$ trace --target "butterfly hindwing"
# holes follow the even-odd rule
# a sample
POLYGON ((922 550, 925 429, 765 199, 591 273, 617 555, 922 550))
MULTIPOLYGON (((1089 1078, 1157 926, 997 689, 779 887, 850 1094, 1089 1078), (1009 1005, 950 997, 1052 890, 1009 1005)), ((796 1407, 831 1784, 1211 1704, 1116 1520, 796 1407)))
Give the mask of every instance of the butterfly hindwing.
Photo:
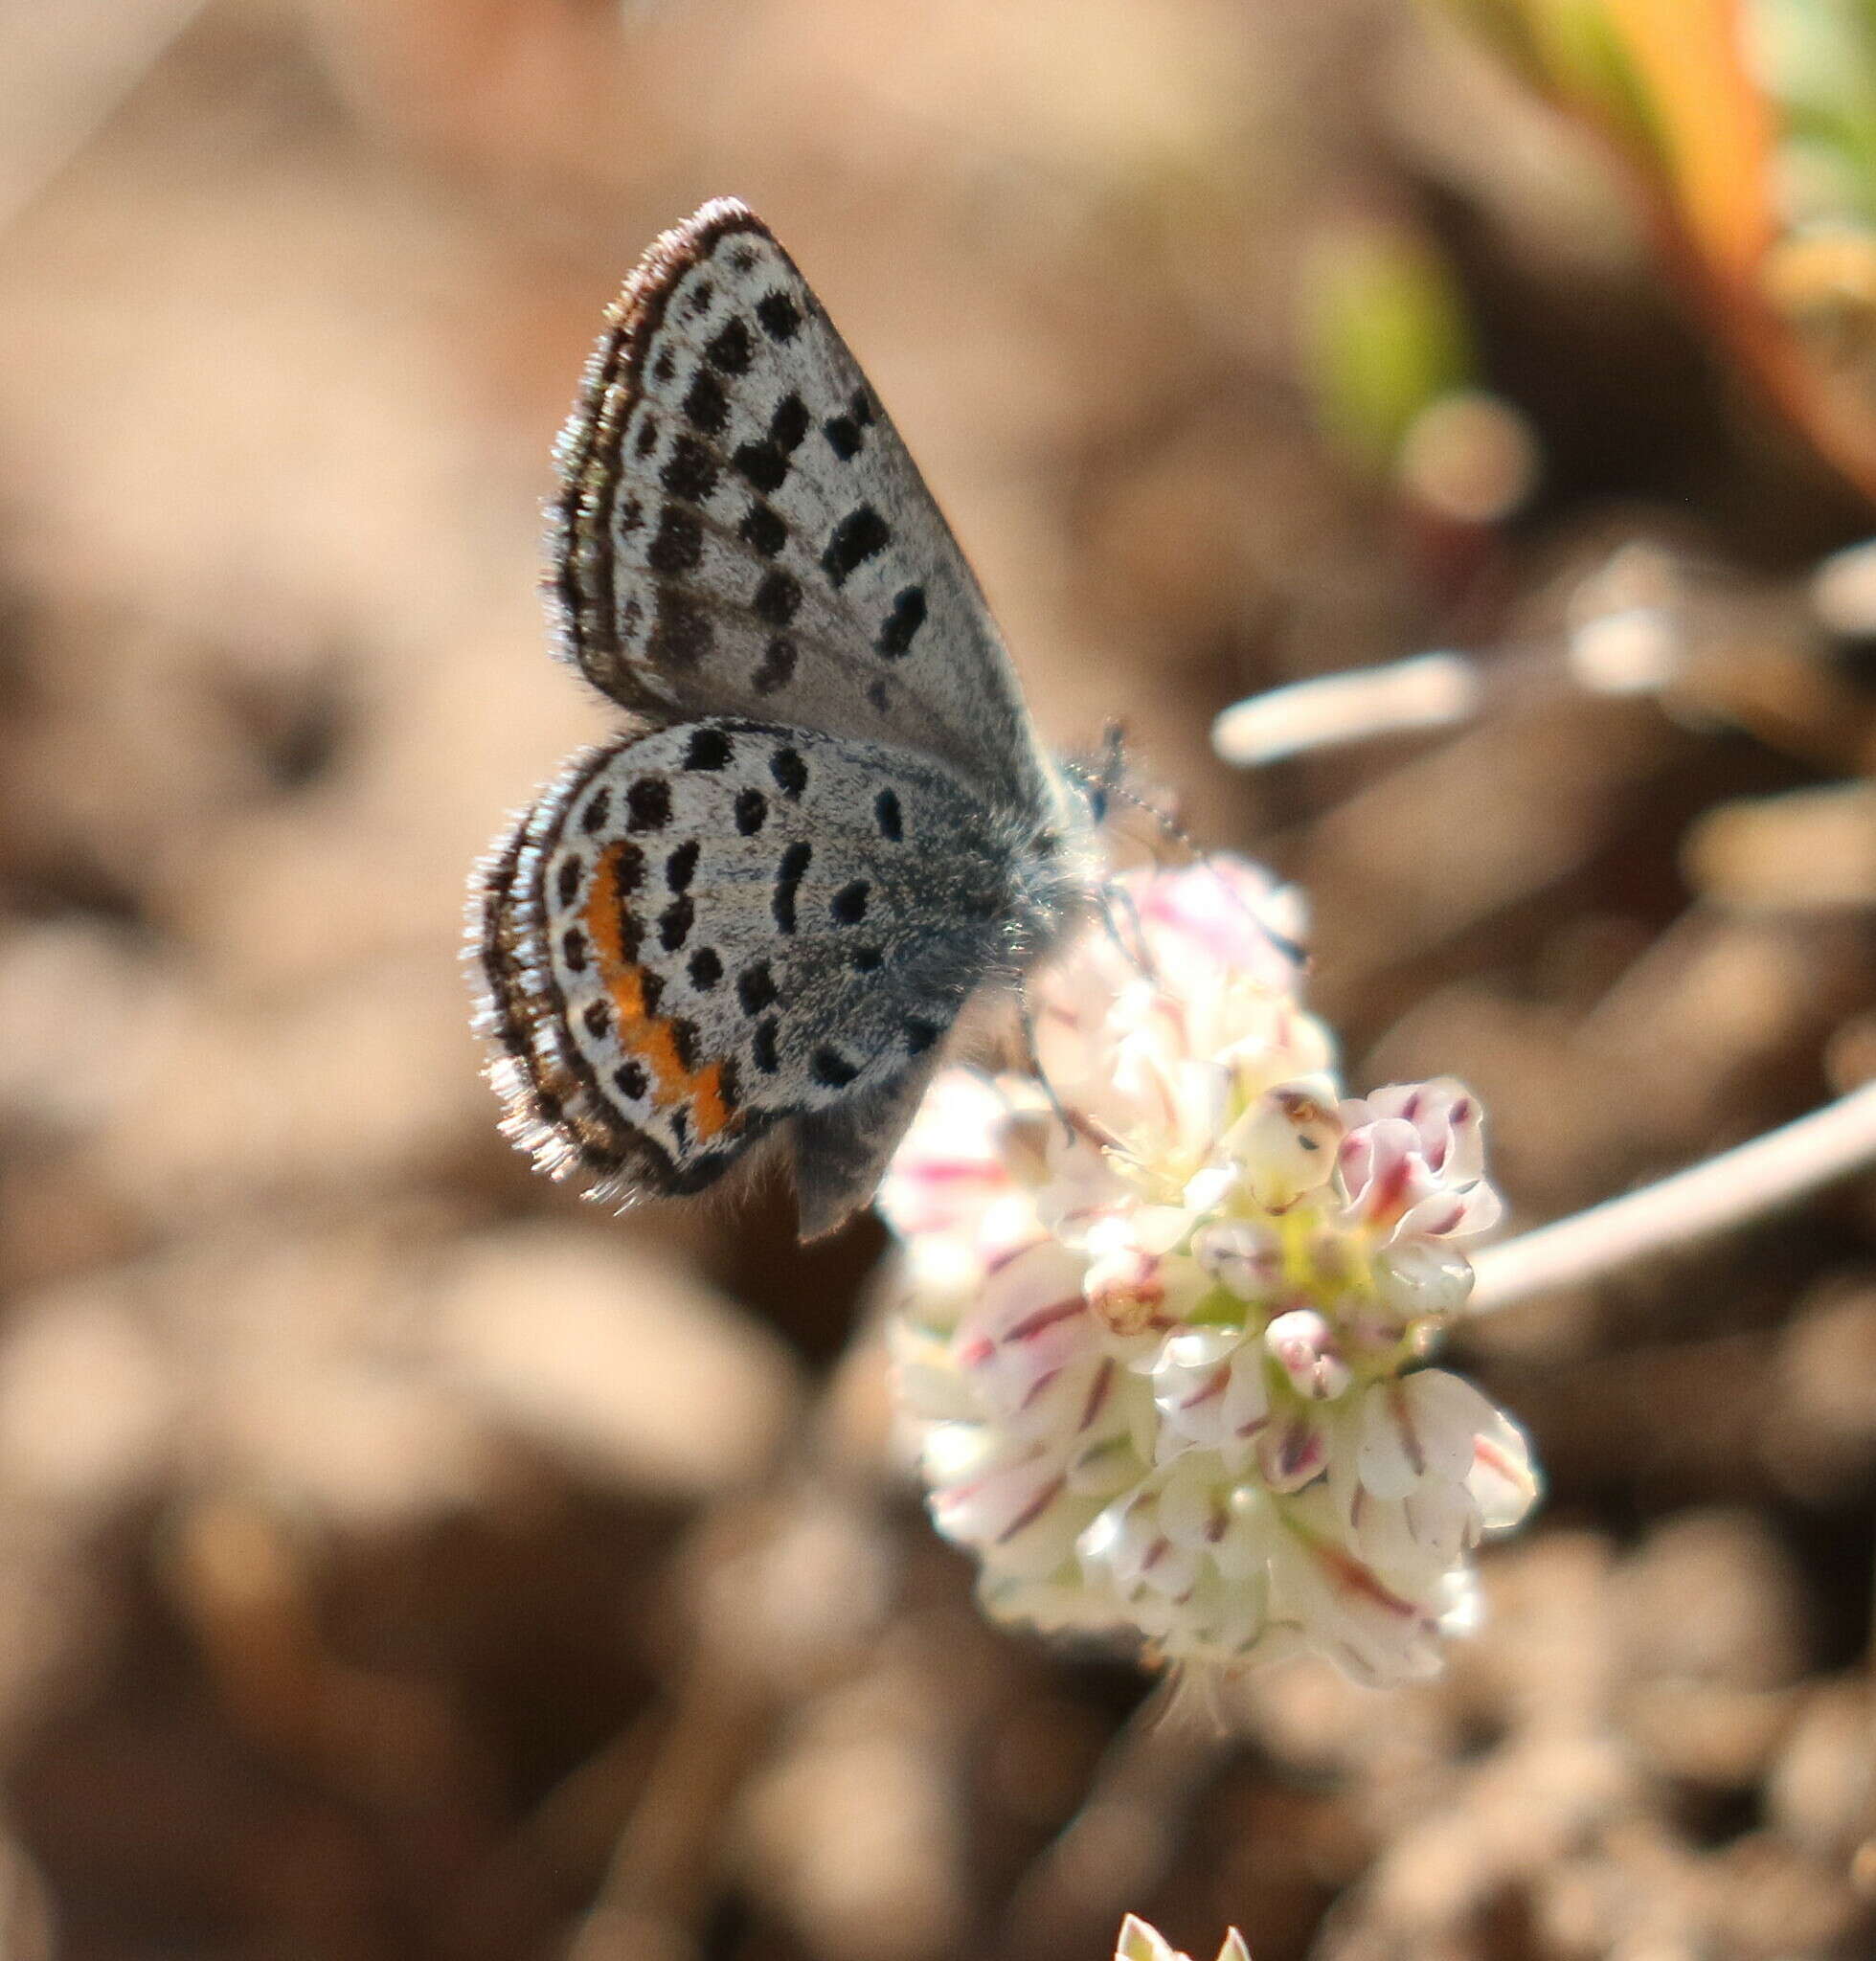
POLYGON ((770 1128, 797 1122, 804 1230, 826 1229, 867 1197, 961 1003, 983 980, 1009 966, 1015 853, 999 817, 946 767, 900 749, 720 716, 677 724, 580 756, 523 817, 485 871, 482 928, 486 1031, 497 1046, 496 1082, 509 1107, 509 1128, 551 1172, 581 1171, 602 1197, 683 1194, 712 1183, 770 1128))
POLYGON ((1006 650, 972 574, 905 447, 833 326, 786 253, 748 209, 726 199, 709 205, 652 247, 616 304, 557 453, 562 484, 550 531, 551 593, 564 650, 617 703, 656 719, 735 714, 932 753, 1005 800, 1041 807, 1047 773, 1006 650))

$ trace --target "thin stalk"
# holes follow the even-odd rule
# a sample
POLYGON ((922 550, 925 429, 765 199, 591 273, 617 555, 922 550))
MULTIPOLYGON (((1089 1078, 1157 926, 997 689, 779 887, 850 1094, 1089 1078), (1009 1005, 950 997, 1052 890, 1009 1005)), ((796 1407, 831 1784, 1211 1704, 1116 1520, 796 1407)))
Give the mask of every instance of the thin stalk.
POLYGON ((1743 1226, 1808 1196, 1819 1187, 1876 1164, 1876 1081, 1792 1122, 1661 1181, 1480 1251, 1473 1259, 1477 1278, 1470 1312, 1492 1312, 1538 1294, 1599 1279, 1647 1255, 1743 1226))

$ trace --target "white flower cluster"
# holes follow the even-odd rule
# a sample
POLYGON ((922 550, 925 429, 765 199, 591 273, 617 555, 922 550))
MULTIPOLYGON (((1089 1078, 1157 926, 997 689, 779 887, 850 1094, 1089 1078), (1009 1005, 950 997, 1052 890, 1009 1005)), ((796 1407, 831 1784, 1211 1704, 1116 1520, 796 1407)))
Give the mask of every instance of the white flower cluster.
POLYGON ((936 1523, 982 1560, 981 1597, 991 1613, 1055 1632, 1134 1630, 1169 1660, 1232 1664, 1308 1649, 1377 1685, 1436 1672, 1441 1639, 1476 1616, 1470 1548, 1522 1518, 1537 1489, 1524 1435, 1461 1377, 1414 1364, 1470 1290, 1471 1269, 1456 1243, 1494 1223, 1500 1201, 1485 1180, 1478 1103, 1451 1080, 1342 1096, 1326 1030, 1299 1005, 1292 896, 1241 861, 1217 859, 1124 882, 1112 931, 1096 931, 1031 993, 1039 1057, 1057 1106, 1033 1079, 950 1070, 939 1077, 895 1160, 879 1204, 903 1242, 892 1323, 899 1403, 915 1427, 936 1523))

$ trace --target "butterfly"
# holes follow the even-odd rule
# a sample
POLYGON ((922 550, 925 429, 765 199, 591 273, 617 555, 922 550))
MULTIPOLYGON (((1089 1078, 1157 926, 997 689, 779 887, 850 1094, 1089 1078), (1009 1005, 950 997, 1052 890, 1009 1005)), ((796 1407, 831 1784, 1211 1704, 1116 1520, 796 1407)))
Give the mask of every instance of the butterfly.
POLYGON ((714 200, 652 244, 613 305, 555 454, 560 487, 549 509, 547 596, 559 653, 633 720, 630 733, 573 756, 479 867, 471 894, 471 953, 505 1130, 549 1175, 582 1178, 594 1197, 616 1203, 703 1191, 773 1132, 792 1157, 802 1237, 825 1234, 870 1199, 966 1003, 986 988, 1016 987, 1098 904, 1101 786, 1046 755, 979 585, 897 433, 814 293, 768 228, 739 201, 714 200))

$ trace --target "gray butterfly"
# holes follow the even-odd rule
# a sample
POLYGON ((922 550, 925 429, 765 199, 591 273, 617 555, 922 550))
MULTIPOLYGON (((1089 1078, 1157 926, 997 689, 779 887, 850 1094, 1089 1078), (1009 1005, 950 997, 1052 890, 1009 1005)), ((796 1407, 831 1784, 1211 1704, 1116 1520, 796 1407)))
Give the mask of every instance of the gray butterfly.
POLYGON ((1088 915, 1099 885, 1094 836, 1100 798, 1044 754, 983 595, 907 451, 809 286, 763 224, 739 202, 718 200, 657 240, 615 303, 556 453, 561 487, 551 515, 549 593, 562 654, 636 722, 636 733, 573 758, 477 870, 472 934, 483 987, 480 1019, 509 1133, 552 1175, 578 1175, 608 1201, 701 1191, 775 1130, 794 1158, 802 1235, 825 1233, 869 1199, 966 1002, 988 984, 1014 985, 1088 915))

